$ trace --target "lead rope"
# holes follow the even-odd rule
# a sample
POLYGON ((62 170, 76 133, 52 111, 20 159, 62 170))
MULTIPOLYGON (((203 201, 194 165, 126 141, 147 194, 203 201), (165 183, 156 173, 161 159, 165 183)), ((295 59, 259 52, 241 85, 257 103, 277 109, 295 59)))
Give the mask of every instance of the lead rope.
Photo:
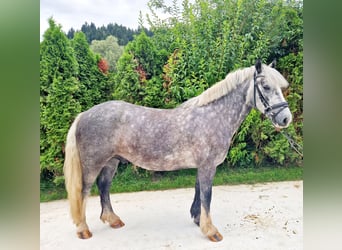
POLYGON ((294 141, 289 134, 282 130, 280 132, 286 137, 290 145, 301 157, 303 160, 303 155, 302 150, 303 152, 303 147, 294 141))

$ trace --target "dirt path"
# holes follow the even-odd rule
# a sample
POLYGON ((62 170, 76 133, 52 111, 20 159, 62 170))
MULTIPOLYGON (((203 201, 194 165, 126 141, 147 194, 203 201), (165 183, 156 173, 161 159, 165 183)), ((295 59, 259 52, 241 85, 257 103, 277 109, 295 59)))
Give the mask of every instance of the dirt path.
POLYGON ((57 201, 40 204, 40 250, 67 249, 92 249, 144 249, 149 250, 158 249, 232 249, 236 250, 249 249, 276 249, 293 250, 302 249, 303 239, 303 181, 295 181, 250 185, 226 186, 213 187, 213 196, 211 206, 211 213, 214 225, 218 228, 224 239, 218 243, 211 242, 203 236, 199 229, 192 221, 189 210, 193 199, 194 189, 182 189, 163 191, 112 194, 111 199, 114 210, 126 224, 122 229, 113 229, 100 221, 99 216, 101 211, 99 197, 90 197, 87 204, 87 220, 94 237, 87 240, 81 240, 77 238, 69 213, 69 207, 66 200, 57 201))

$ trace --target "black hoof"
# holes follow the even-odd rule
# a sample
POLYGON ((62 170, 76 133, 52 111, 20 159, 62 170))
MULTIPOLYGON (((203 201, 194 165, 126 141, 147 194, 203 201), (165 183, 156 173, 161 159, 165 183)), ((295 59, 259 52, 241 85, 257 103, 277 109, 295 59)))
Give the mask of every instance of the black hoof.
POLYGON ((195 217, 193 221, 194 221, 194 223, 198 226, 200 226, 200 219, 198 215, 197 217, 195 217))

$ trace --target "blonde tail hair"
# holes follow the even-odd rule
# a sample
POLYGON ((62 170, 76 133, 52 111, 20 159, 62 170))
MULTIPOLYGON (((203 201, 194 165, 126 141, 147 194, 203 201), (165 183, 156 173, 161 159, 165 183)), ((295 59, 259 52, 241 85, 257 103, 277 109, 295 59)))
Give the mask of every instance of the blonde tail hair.
POLYGON ((82 216, 82 212, 84 208, 84 202, 82 192, 82 166, 80 160, 79 152, 77 147, 76 136, 76 130, 78 122, 82 114, 79 114, 75 119, 73 123, 68 132, 67 137, 65 151, 65 159, 63 168, 65 180, 65 184, 68 195, 68 199, 70 204, 70 210, 73 221, 77 226, 83 219, 82 216))

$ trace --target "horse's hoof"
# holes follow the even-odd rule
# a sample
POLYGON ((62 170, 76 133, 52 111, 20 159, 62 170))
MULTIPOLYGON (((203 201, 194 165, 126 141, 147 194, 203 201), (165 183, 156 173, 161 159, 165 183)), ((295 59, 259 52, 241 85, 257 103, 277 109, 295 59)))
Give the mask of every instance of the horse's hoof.
POLYGON ((125 225, 124 222, 123 222, 120 220, 117 221, 109 225, 112 226, 110 227, 117 229, 123 227, 125 225))
POLYGON ((87 239, 92 237, 92 233, 88 230, 85 230, 81 232, 77 232, 77 236, 81 239, 87 239))
POLYGON ((223 236, 218 232, 213 235, 211 236, 208 236, 209 239, 214 242, 218 242, 222 240, 223 238, 223 236))

